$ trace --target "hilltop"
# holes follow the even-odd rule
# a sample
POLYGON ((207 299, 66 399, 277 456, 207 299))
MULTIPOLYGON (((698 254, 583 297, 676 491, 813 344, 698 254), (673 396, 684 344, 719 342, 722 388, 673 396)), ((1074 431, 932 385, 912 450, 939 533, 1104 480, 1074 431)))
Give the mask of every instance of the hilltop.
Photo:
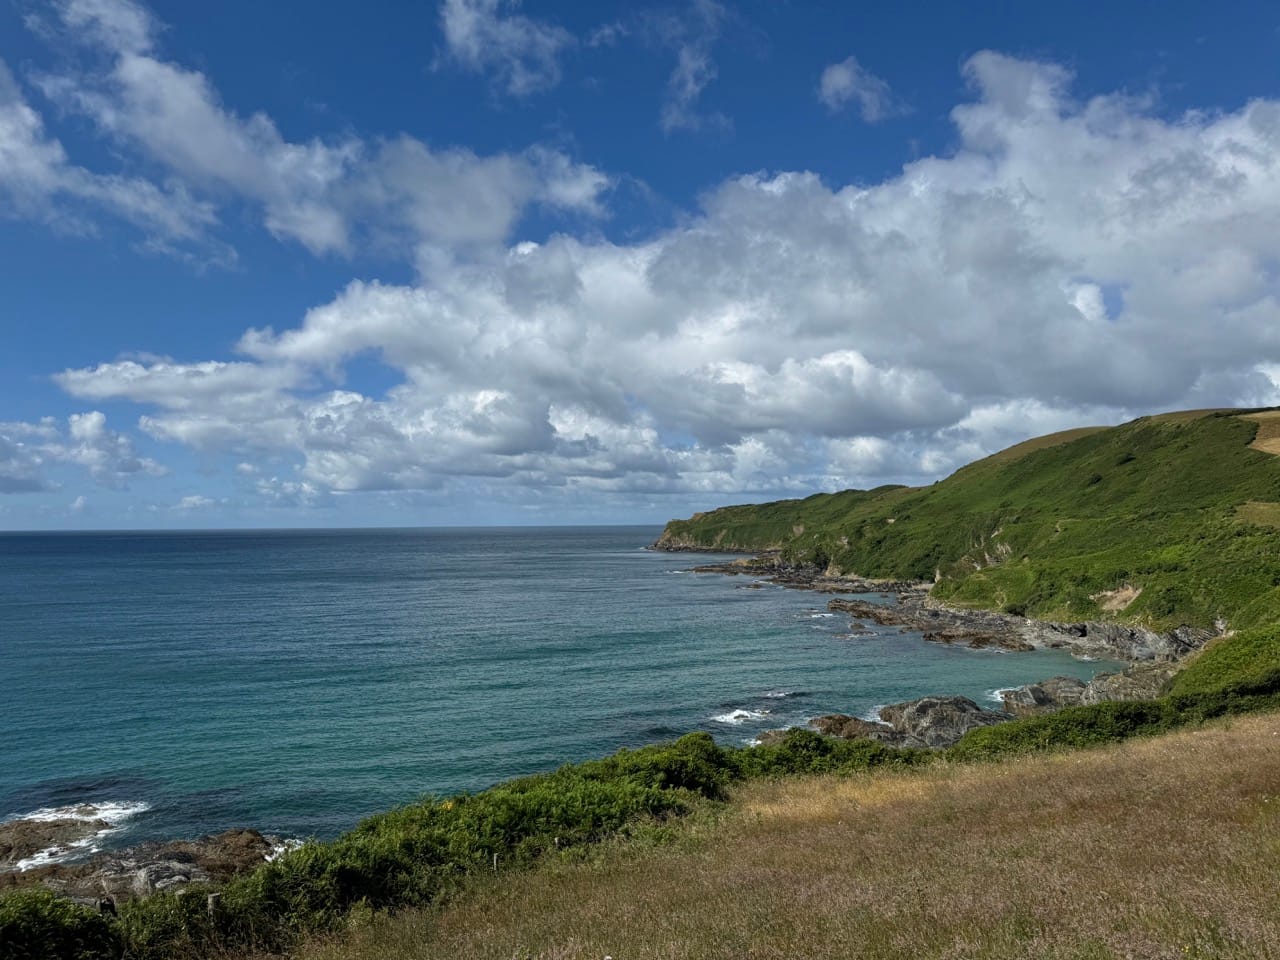
POLYGON ((1146 417, 1113 428, 1081 428, 1030 440, 973 463, 929 487, 886 486, 762 504, 725 507, 668 523, 656 546, 663 549, 774 552, 783 564, 825 569, 829 574, 933 582, 931 597, 952 606, 987 609, 1047 620, 1118 620, 1161 630, 1184 624, 1219 630, 1247 629, 1280 621, 1280 409, 1191 411, 1146 417))

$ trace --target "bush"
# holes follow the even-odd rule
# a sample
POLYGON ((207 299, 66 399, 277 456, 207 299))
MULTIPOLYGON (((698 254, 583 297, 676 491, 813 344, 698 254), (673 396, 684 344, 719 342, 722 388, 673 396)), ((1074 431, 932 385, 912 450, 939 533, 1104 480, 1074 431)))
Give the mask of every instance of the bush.
POLYGON ((779 744, 765 745, 738 752, 735 760, 739 775, 745 778, 780 777, 806 774, 839 773, 847 774, 887 765, 903 766, 928 762, 933 756, 931 751, 893 748, 869 739, 844 740, 823 736, 810 730, 790 729, 779 744))
POLYGON ((96 911, 79 905, 42 888, 30 888, 9 893, 0 899, 0 958, 7 960, 106 960, 120 956, 119 944, 106 918, 96 911))

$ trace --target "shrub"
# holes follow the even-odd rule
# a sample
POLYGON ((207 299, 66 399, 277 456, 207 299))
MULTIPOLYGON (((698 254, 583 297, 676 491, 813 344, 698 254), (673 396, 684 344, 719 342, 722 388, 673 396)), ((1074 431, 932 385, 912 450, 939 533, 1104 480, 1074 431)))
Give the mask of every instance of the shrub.
POLYGON ((79 905, 42 888, 30 888, 12 892, 0 899, 0 957, 15 960, 106 960, 120 956, 119 944, 106 918, 96 911, 79 905))

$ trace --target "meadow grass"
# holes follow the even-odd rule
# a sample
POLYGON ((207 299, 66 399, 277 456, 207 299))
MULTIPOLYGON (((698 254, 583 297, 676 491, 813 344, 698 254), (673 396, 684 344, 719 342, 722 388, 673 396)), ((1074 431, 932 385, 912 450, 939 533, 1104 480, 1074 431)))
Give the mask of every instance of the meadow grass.
POLYGON ((942 763, 897 771, 756 781, 734 788, 732 811, 711 829, 696 827, 680 842, 649 849, 616 849, 593 863, 550 865, 532 872, 483 883, 441 908, 376 919, 336 940, 310 943, 297 953, 299 960, 394 960, 469 957, 497 960, 576 960, 580 958, 973 958, 1258 958, 1280 955, 1280 901, 1275 892, 1275 861, 1280 848, 1280 716, 1267 714, 1093 750, 1032 756, 995 764, 942 763))

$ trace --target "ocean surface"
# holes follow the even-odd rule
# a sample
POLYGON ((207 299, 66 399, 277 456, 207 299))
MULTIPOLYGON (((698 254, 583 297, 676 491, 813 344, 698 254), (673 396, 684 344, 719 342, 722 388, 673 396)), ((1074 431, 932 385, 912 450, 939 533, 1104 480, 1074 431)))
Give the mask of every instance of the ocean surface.
POLYGON ((1000 688, 1064 673, 1086 677, 1113 664, 1081 662, 1059 652, 1007 653, 949 648, 888 627, 851 637, 849 617, 826 612, 827 595, 755 584, 750 578, 688 572, 717 556, 649 552, 657 527, 178 533, 0 534, 0 821, 87 803, 103 804, 117 830, 96 840, 98 846, 199 835, 245 825, 290 837, 332 837, 366 815, 427 796, 479 789, 498 781, 704 729, 727 745, 828 712, 867 714, 879 705, 933 693, 959 693, 981 701, 1000 688))

